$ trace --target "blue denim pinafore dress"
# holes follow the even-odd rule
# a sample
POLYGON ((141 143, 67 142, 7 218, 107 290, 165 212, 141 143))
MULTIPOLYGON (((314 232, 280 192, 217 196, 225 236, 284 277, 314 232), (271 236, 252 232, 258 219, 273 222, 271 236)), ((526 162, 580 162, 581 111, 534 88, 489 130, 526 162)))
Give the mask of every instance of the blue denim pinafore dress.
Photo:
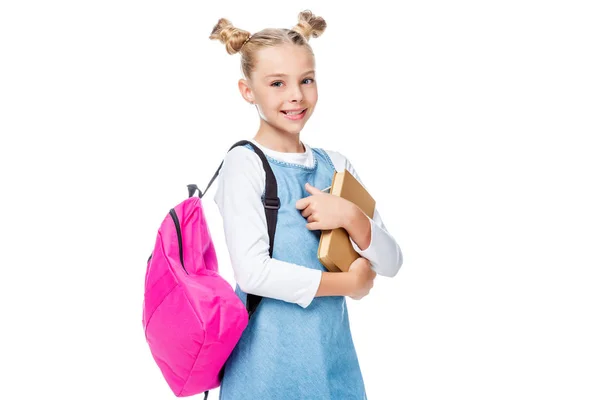
MULTIPOLYGON (((227 362, 220 390, 220 400, 243 400, 250 399, 273 400, 367 400, 365 388, 350 329, 345 297, 340 296, 315 297, 306 309, 296 304, 264 297, 252 317, 227 362)), ((330 186, 335 168, 325 150, 312 148, 315 164, 311 167, 288 163, 266 156, 276 178, 281 205, 278 213, 273 252, 273 258, 311 268, 326 271, 318 259, 317 254, 321 231, 306 229, 306 220, 295 206, 298 199, 309 196, 303 185, 307 182, 320 189, 330 186)), ((247 295, 236 285, 235 292, 245 305, 247 295)))

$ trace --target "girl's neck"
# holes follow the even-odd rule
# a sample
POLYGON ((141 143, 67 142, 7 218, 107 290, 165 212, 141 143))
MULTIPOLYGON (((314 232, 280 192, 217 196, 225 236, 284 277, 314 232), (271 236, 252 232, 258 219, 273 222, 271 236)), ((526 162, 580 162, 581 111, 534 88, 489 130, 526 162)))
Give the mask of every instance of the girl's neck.
POLYGON ((304 146, 300 140, 299 135, 287 134, 280 134, 273 132, 269 132, 259 131, 253 139, 261 145, 271 150, 286 153, 304 153, 306 150, 304 146))

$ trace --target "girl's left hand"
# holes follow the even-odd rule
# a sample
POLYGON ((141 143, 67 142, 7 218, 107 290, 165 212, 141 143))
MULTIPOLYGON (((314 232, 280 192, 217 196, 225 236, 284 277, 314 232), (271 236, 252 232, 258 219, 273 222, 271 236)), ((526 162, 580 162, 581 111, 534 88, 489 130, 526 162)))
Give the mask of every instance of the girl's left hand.
POLYGON ((306 182, 305 187, 310 195, 297 201, 296 208, 303 211, 301 215, 307 219, 307 228, 310 230, 327 230, 334 229, 345 226, 352 216, 354 204, 343 198, 323 192, 306 182))

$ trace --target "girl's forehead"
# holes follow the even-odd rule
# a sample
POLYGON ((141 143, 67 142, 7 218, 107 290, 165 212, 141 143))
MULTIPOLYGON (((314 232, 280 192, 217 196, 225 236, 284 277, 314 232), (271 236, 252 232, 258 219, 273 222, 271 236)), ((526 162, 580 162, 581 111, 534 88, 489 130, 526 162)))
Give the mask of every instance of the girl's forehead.
POLYGON ((314 59, 309 50, 302 46, 291 45, 283 46, 270 47, 259 50, 256 65, 256 71, 259 75, 264 76, 271 74, 278 74, 297 75, 302 74, 309 70, 314 69, 314 59))

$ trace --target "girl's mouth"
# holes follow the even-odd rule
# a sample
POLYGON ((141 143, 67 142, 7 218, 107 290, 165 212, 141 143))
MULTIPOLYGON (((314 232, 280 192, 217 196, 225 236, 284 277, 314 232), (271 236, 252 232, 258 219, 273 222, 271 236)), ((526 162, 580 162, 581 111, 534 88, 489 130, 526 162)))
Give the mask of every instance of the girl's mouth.
POLYGON ((295 112, 290 111, 290 112, 281 111, 284 115, 285 118, 292 120, 299 120, 303 118, 305 116, 307 109, 303 109, 299 114, 297 111, 295 112))

